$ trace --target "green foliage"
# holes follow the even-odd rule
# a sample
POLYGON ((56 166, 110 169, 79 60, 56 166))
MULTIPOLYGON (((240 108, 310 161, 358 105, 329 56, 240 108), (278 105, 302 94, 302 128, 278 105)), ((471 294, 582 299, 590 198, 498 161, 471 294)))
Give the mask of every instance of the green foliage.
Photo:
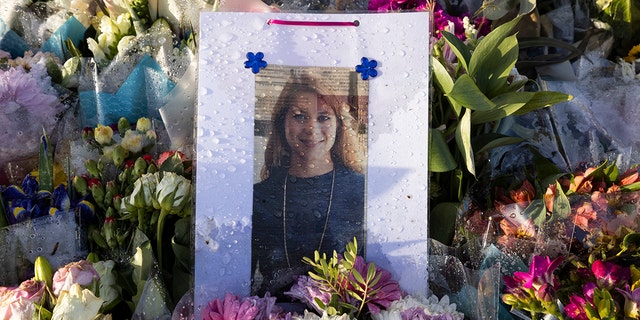
POLYGON ((625 57, 633 46, 640 43, 640 3, 636 0, 597 0, 596 5, 599 11, 598 15, 601 20, 611 25, 616 43, 613 54, 621 57, 625 57))
POLYGON ((381 278, 374 263, 369 263, 366 275, 361 274, 355 268, 357 256, 357 241, 354 236, 353 242, 348 243, 342 257, 339 257, 334 249, 332 256, 328 259, 325 253, 321 254, 316 250, 314 254, 314 258, 304 257, 303 261, 313 267, 313 270, 309 272, 309 276, 320 284, 320 287, 332 295, 328 305, 316 298, 315 302, 330 316, 347 314, 351 317, 359 318, 366 309, 366 305, 379 291, 379 289, 374 288, 381 278), (355 305, 346 301, 358 301, 355 305))
POLYGON ((46 191, 53 192, 53 150, 52 150, 49 138, 43 129, 43 134, 41 140, 39 152, 38 167, 38 181, 40 190, 44 190, 46 191))
MULTIPOLYGON (((513 30, 521 19, 521 15, 516 18, 501 25, 479 40, 475 49, 450 33, 443 31, 440 45, 447 45, 457 58, 457 66, 442 56, 432 55, 431 62, 433 72, 435 95, 431 113, 432 125, 429 148, 431 180, 432 184, 430 220, 435 221, 449 221, 453 219, 433 215, 456 215, 457 211, 454 206, 448 205, 440 208, 437 212, 433 210, 440 203, 459 203, 469 187, 483 170, 489 152, 494 148, 520 142, 522 138, 507 136, 494 130, 505 117, 516 116, 573 99, 569 94, 548 91, 532 92, 524 91, 525 80, 514 79, 511 73, 518 61, 519 47, 518 40, 513 30)), ((450 232, 442 232, 446 237, 450 232)))

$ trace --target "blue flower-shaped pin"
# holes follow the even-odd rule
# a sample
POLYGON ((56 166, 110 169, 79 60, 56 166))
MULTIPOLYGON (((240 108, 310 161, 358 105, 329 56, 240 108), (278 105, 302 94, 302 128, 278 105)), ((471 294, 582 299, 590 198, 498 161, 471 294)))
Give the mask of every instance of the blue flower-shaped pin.
POLYGON ((373 60, 370 60, 365 57, 364 56, 361 60, 361 64, 356 66, 355 68, 356 72, 360 73, 361 75, 362 80, 368 80, 369 77, 376 77, 378 73, 375 69, 377 66, 377 61, 372 59, 373 60))
POLYGON ((250 68, 254 74, 255 74, 259 73, 260 69, 268 67, 267 66, 267 62, 263 60, 264 56, 263 52, 258 52, 254 54, 253 52, 248 52, 245 57, 249 60, 245 61, 245 68, 250 68))

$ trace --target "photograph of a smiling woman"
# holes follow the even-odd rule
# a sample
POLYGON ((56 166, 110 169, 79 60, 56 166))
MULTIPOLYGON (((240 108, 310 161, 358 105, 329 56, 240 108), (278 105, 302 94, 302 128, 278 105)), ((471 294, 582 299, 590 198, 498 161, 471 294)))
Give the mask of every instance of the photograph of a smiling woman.
POLYGON ((368 88, 351 69, 288 67, 275 68, 271 66, 256 76, 256 175, 253 194, 252 237, 252 294, 263 296, 267 292, 279 297, 294 284, 296 275, 305 275, 310 268, 301 261, 303 257, 313 257, 316 250, 330 254, 334 251, 343 252, 346 244, 356 237, 361 255, 365 244, 365 205, 366 133, 368 88))

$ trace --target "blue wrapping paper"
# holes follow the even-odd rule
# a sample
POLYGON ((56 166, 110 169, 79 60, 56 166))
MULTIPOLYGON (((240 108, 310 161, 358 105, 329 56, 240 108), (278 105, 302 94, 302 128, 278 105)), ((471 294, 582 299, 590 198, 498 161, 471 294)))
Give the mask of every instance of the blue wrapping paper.
POLYGON ((77 48, 82 40, 83 40, 86 29, 76 18, 72 16, 61 26, 56 31, 41 47, 41 51, 46 52, 51 52, 58 56, 62 61, 66 60, 64 57, 64 43, 66 39, 70 39, 77 48))
POLYGON ((29 50, 29 47, 25 40, 12 30, 10 30, 6 24, 3 19, 0 19, 0 50, 8 52, 11 54, 12 58, 23 57, 25 51, 29 50))
POLYGON ((109 125, 117 122, 120 117, 124 117, 133 124, 139 117, 146 117, 161 120, 159 109, 168 93, 175 87, 175 83, 168 78, 159 65, 151 56, 145 55, 130 74, 116 93, 98 92, 91 90, 79 92, 80 104, 80 123, 85 127, 92 127, 98 124, 109 125))

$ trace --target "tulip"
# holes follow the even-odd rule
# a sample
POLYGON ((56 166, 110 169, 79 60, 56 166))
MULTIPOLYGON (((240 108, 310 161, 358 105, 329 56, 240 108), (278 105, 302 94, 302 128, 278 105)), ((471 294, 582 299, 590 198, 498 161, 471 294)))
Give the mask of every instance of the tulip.
POLYGON ((97 297, 88 289, 83 289, 79 284, 73 284, 66 290, 62 291, 58 299, 58 302, 53 310, 52 320, 81 319, 94 319, 98 314, 99 310, 103 303, 103 300, 97 297))

